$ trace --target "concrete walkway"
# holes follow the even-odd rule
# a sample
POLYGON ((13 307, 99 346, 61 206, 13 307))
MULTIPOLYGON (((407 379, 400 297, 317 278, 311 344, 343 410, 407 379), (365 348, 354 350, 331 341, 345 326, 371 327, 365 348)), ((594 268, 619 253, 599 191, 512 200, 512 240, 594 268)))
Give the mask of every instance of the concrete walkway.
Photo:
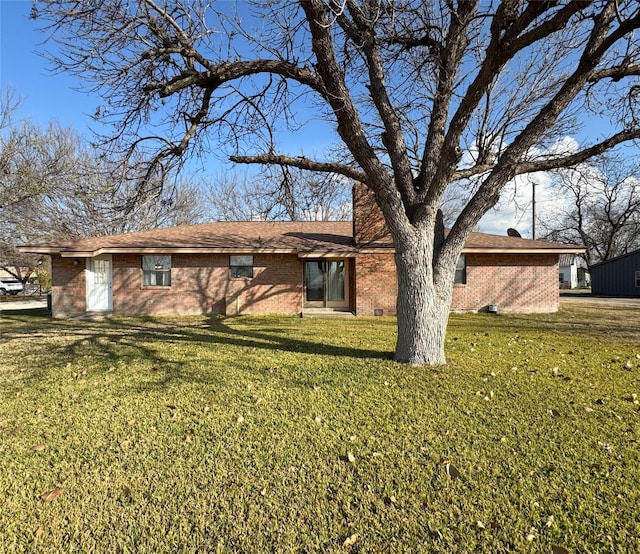
POLYGON ((47 304, 46 299, 32 299, 28 300, 12 300, 8 301, 0 302, 0 313, 4 311, 13 311, 18 310, 33 309, 46 308, 47 304))

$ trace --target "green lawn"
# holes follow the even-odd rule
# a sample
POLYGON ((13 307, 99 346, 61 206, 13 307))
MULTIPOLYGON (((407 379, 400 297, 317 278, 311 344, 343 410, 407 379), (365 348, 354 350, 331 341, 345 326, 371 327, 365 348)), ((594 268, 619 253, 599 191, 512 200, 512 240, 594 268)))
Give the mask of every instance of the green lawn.
POLYGON ((572 552, 640 552, 640 309, 595 309, 564 307, 558 315, 452 315, 448 330, 448 367, 416 369, 391 362, 396 322, 391 318, 332 320, 273 317, 142 319, 112 318, 101 321, 53 321, 36 312, 0 314, 0 552, 250 552, 572 552))

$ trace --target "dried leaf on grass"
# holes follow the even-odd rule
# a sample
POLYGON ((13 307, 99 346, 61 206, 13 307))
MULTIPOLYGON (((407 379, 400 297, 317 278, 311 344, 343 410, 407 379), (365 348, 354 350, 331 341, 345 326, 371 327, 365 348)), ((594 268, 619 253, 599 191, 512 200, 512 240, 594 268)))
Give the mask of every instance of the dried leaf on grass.
POLYGON ((64 489, 57 487, 43 494, 41 497, 42 502, 46 503, 50 503, 51 502, 64 493, 64 489))
POLYGON ((357 534, 352 534, 352 535, 345 539, 343 543, 344 548, 345 547, 350 547, 354 545, 356 543, 358 536, 357 534))
POLYGON ((42 451, 46 449, 46 445, 44 444, 39 444, 32 447, 33 452, 34 451, 42 451))

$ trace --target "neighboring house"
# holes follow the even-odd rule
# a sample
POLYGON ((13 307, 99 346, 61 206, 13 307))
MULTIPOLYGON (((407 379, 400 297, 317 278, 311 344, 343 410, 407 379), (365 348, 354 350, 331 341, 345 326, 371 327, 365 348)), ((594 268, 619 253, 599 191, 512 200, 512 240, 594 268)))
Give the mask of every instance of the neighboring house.
POLYGON ((571 289, 579 287, 578 278, 578 271, 577 256, 574 254, 561 254, 559 258, 559 284, 561 289, 571 289))
POLYGON ((590 287, 591 282, 589 270, 585 267, 585 263, 583 259, 575 254, 561 254, 559 258, 559 282, 560 288, 564 289, 585 288, 590 287))
POLYGON ((578 288, 591 288, 591 277, 589 269, 586 267, 586 263, 583 258, 579 258, 579 265, 577 270, 578 276, 578 288))
POLYGON ((592 293, 604 295, 619 296, 636 297, 640 296, 640 250, 635 251, 594 265, 590 267, 592 293))
MULTIPOLYGON (((298 313, 322 309, 350 311, 357 315, 395 315, 397 284, 394 260, 394 250, 380 212, 361 186, 354 189, 354 222, 220 222, 20 247, 20 251, 51 255, 52 262, 52 313, 55 317, 74 316, 97 312, 131 315, 220 313, 229 315, 252 313, 298 313)), ((558 286, 559 255, 581 252, 580 248, 554 243, 473 232, 462 253, 456 273, 452 309, 478 311, 496 305, 501 311, 550 312, 557 310, 559 297, 558 286)))

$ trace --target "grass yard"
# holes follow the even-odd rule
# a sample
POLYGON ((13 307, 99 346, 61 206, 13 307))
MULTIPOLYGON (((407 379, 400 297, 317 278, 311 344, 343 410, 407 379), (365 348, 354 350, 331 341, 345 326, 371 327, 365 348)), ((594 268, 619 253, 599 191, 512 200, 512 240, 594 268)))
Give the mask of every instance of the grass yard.
POLYGON ((640 309, 569 307, 550 315, 452 315, 448 328, 447 367, 416 369, 391 362, 396 320, 387 318, 328 320, 273 317, 143 319, 111 318, 101 321, 54 321, 35 311, 0 314, 0 552, 216 553, 315 552, 471 552, 618 553, 640 552, 640 309))

